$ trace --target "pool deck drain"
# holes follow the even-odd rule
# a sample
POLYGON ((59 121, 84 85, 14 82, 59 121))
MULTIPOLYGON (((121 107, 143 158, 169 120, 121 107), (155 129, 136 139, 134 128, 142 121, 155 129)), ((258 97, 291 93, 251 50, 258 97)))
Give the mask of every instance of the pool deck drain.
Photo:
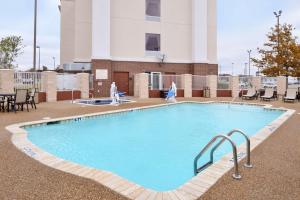
MULTIPOLYGON (((104 171, 82 166, 78 164, 63 160, 52 155, 38 148, 27 139, 27 132, 20 127, 29 126, 35 126, 55 121, 59 121, 70 120, 101 115, 144 109, 159 107, 164 105, 156 105, 154 106, 150 106, 138 108, 105 112, 83 115, 75 117, 70 117, 39 121, 12 125, 7 127, 7 130, 13 133, 12 142, 23 152, 27 155, 50 167, 76 175, 94 180, 119 193, 131 199, 159 199, 163 198, 193 200, 198 198, 202 195, 224 175, 234 167, 231 161, 232 156, 231 153, 226 155, 205 170, 177 189, 166 192, 157 192, 143 187, 129 181, 110 172, 104 171)), ((255 135, 250 138, 251 142, 251 151, 255 148, 268 137, 290 117, 292 116, 295 110, 285 109, 286 112, 267 126, 261 130, 255 135)), ((244 156, 246 148, 244 143, 238 147, 238 153, 244 156)), ((273 108, 267 105, 265 109, 278 110, 277 108, 273 108)), ((252 105, 261 105, 259 104, 249 104, 252 105)), ((193 103, 200 103, 198 102, 190 102, 193 103)))

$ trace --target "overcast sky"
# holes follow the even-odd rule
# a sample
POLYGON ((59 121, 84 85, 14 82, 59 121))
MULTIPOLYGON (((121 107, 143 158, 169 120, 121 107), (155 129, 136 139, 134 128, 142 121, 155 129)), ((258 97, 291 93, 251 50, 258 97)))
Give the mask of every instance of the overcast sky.
MULTIPOLYGON (((247 49, 251 49, 255 52, 256 48, 262 45, 266 39, 265 35, 276 22, 273 11, 283 10, 283 14, 281 21, 293 24, 296 28, 295 34, 300 37, 300 0, 218 0, 218 55, 221 73, 232 73, 232 63, 234 63, 234 74, 243 73, 245 63, 248 59, 247 53, 247 49)), ((1 9, 0 14, 0 38, 10 35, 19 35, 23 37, 26 47, 23 55, 18 58, 19 69, 24 69, 29 68, 32 64, 33 18, 33 4, 34 0, 0 0, 1 9)), ((41 65, 53 66, 53 61, 52 57, 56 57, 57 64, 59 61, 59 39, 60 25, 58 5, 59 0, 39 0, 38 27, 38 43, 41 47, 41 65)), ((256 70, 253 66, 252 73, 256 70)))

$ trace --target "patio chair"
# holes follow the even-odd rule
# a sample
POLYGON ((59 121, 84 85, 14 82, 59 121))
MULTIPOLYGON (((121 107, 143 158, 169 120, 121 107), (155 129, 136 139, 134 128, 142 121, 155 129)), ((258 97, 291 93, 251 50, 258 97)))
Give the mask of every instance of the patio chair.
POLYGON ((265 94, 264 95, 260 97, 260 99, 266 101, 266 100, 270 101, 271 99, 275 99, 276 98, 275 91, 273 88, 266 88, 265 90, 265 94))
POLYGON ((18 107, 18 111, 21 107, 22 112, 24 109, 24 105, 25 103, 27 107, 27 111, 29 112, 28 105, 28 93, 27 89, 17 89, 16 91, 16 95, 14 99, 11 101, 11 105, 15 113, 17 110, 17 105, 18 107))
POLYGON ((5 98, 2 96, 0 96, 0 111, 3 111, 4 113, 5 109, 5 98))
POLYGON ((257 97, 257 90, 256 92, 255 88, 249 88, 246 95, 242 95, 242 99, 253 99, 257 97))
POLYGON ((284 102, 291 101, 295 102, 297 98, 297 89, 287 89, 286 93, 285 91, 285 97, 284 95, 283 100, 284 102))
POLYGON ((32 89, 31 89, 30 93, 28 95, 28 102, 31 106, 31 107, 36 109, 35 97, 36 91, 34 88, 32 89))
POLYGON ((119 98, 120 97, 125 97, 126 96, 126 92, 124 92, 118 91, 119 98))

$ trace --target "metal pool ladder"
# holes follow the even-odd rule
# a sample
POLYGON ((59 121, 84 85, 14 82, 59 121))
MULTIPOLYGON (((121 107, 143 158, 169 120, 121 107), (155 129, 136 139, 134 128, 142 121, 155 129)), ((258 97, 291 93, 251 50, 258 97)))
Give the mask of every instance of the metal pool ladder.
POLYGON ((200 172, 207 168, 209 166, 213 164, 214 158, 213 159, 214 153, 218 147, 226 141, 226 140, 229 141, 232 147, 233 152, 234 170, 233 178, 236 179, 241 179, 241 175, 239 173, 238 167, 237 148, 235 143, 230 138, 231 134, 238 133, 244 136, 246 140, 247 156, 247 162, 243 165, 248 168, 252 168, 253 167, 250 161, 250 140, 248 136, 242 131, 237 129, 235 129, 231 131, 226 135, 218 135, 211 139, 209 143, 205 146, 195 158, 194 161, 194 174, 196 175, 200 172), (210 161, 198 168, 198 161, 203 155, 213 144, 218 138, 222 138, 222 140, 220 141, 211 149, 210 154, 210 161))

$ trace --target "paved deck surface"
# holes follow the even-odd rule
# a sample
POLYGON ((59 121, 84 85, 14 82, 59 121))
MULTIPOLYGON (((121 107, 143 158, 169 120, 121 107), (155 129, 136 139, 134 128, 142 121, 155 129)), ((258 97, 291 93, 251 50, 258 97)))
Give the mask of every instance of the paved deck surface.
MULTIPOLYGON (((28 157, 23 153, 16 149, 10 140, 10 134, 5 130, 5 126, 13 123, 37 120, 47 117, 53 118, 81 114, 140 106, 162 103, 162 100, 143 100, 133 104, 125 104, 118 107, 104 106, 94 107, 75 105, 66 102, 58 103, 45 103, 38 105, 38 110, 31 110, 28 114, 27 112, 9 113, 0 113, 0 199, 15 199, 19 200, 36 199, 107 199, 111 200, 127 198, 121 196, 99 184, 93 181, 52 169, 28 157)), ((300 199, 300 115, 295 114, 269 138, 252 152, 252 157, 254 168, 249 170, 242 168, 241 172, 243 179, 239 181, 232 180, 230 173, 225 175, 207 192, 199 199, 296 199, 300 199)), ((290 104, 284 104, 279 101, 271 102, 271 104, 280 107, 282 106, 296 110, 300 113, 300 103, 290 104)), ((205 100, 200 98, 192 100, 205 100)))

